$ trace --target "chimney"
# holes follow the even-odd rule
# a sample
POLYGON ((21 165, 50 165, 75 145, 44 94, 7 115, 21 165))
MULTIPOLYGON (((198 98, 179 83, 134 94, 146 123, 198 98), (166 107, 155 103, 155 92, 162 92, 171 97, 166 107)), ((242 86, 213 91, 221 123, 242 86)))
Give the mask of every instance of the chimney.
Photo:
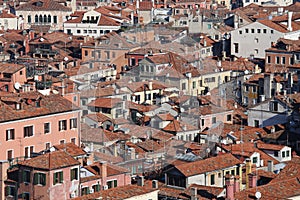
POLYGON ((288 87, 291 88, 292 88, 293 84, 293 76, 289 71, 288 76, 288 87))
POLYGON ((289 11, 291 12, 288 12, 288 25, 287 30, 289 31, 293 31, 292 26, 292 18, 293 12, 289 11))
POLYGON ((138 178, 137 181, 137 185, 140 186, 144 186, 144 176, 138 176, 140 177, 136 177, 138 178))
POLYGON ((250 173, 249 175, 248 173, 249 184, 249 188, 255 188, 257 185, 257 177, 256 173, 250 173))
POLYGON ((136 157, 135 148, 130 148, 130 154, 131 152, 130 156, 131 154, 131 158, 132 160, 136 159, 136 157))
POLYGON ((190 197, 191 195, 191 200, 197 200, 197 188, 193 187, 192 186, 190 193, 191 191, 190 197))
POLYGON ((265 101, 265 95, 260 95, 260 102, 261 102, 265 101))
POLYGON ((225 176, 226 193, 226 199, 229 200, 234 200, 234 176, 228 174, 228 175, 225 176))
POLYGON ((248 174, 250 174, 252 170, 251 167, 252 167, 251 160, 250 159, 246 159, 246 188, 249 188, 249 179, 248 174))
POLYGON ((234 193, 241 191, 240 190, 240 177, 238 176, 234 176, 234 193))
POLYGON ((254 148, 257 148, 257 142, 254 142, 254 148))
POLYGON ((157 180, 153 180, 152 183, 152 187, 153 189, 157 189, 158 187, 158 181, 157 180))
POLYGON ((101 177, 104 182, 106 182, 107 172, 107 162, 105 161, 100 161, 101 165, 101 177))
POLYGON ((148 87, 149 85, 149 90, 152 90, 153 88, 153 82, 151 81, 149 81, 148 87))
POLYGON ((269 172, 273 172, 274 170, 273 161, 272 160, 268 160, 268 164, 267 171, 269 172))

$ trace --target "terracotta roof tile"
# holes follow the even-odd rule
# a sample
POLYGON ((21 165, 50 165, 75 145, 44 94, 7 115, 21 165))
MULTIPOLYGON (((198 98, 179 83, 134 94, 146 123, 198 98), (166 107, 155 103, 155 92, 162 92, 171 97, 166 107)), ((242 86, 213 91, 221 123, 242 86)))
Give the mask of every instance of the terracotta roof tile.
POLYGON ((54 145, 55 148, 59 150, 63 150, 67 152, 69 155, 73 156, 73 157, 86 155, 86 152, 81 148, 73 143, 66 143, 64 144, 54 145))
POLYGON ((19 164, 22 165, 40 169, 51 170, 53 170, 68 167, 76 165, 80 165, 80 162, 75 159, 64 151, 56 151, 48 153, 20 162, 19 164))
POLYGON ((57 2, 53 0, 32 0, 28 2, 23 4, 16 8, 17 11, 60 11, 71 12, 72 10, 72 9, 63 5, 62 5, 57 2))
POLYGON ((225 168, 231 167, 241 163, 241 161, 240 161, 231 154, 227 153, 228 154, 222 154, 215 157, 213 157, 202 160, 176 166, 174 167, 178 170, 184 175, 187 177, 195 175, 222 169, 225 168))
POLYGON ((87 200, 96 199, 102 197, 102 199, 106 199, 123 200, 128 198, 132 198, 132 197, 141 195, 152 192, 157 190, 158 189, 154 189, 140 186, 134 185, 125 185, 127 186, 122 186, 106 190, 104 190, 100 192, 96 192, 92 194, 81 196, 83 197, 74 198, 74 200, 87 200))
POLYGON ((80 109, 74 105, 69 101, 60 95, 56 95, 52 94, 45 96, 37 92, 28 92, 26 93, 12 94, 2 95, 0 98, 0 122, 10 121, 23 119, 40 116, 66 112, 80 109), (14 106, 11 106, 11 102, 17 102, 21 103, 21 110, 16 110, 14 106), (36 107, 34 102, 40 100, 40 106, 36 107))

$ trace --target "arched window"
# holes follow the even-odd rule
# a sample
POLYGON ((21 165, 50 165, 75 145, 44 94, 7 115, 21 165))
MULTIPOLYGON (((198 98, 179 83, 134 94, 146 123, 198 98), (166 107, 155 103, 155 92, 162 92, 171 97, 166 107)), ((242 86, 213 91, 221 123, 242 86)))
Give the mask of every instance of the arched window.
POLYGON ((39 16, 35 15, 35 23, 38 23, 38 17, 39 16))
POLYGON ((43 22, 43 18, 41 14, 39 17, 39 22, 42 23, 43 22))
POLYGON ((43 22, 46 23, 47 23, 47 16, 45 14, 44 17, 43 22))
POLYGON ((28 15, 28 23, 31 23, 31 15, 28 15))
POLYGON ((48 15, 48 23, 51 23, 51 17, 52 16, 48 15))

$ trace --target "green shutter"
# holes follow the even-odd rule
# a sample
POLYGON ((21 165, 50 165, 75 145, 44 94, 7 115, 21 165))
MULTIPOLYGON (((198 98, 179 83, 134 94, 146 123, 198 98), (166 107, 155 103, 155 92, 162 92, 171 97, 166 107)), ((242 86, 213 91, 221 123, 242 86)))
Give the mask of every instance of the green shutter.
POLYGON ((117 180, 114 180, 114 187, 117 187, 117 180))
POLYGON ((38 180, 38 176, 39 174, 38 173, 34 173, 34 179, 33 184, 35 185, 39 184, 38 180))
POLYGON ((58 178, 60 178, 59 182, 62 183, 63 181, 63 172, 60 172, 60 177, 58 178))
POLYGON ((41 174, 40 179, 41 177, 41 183, 44 187, 46 184, 46 174, 41 174))
POLYGON ((53 184, 54 186, 57 182, 57 173, 54 173, 53 176, 53 184))
POLYGON ((5 189, 5 196, 11 195, 10 194, 10 186, 6 186, 5 189))

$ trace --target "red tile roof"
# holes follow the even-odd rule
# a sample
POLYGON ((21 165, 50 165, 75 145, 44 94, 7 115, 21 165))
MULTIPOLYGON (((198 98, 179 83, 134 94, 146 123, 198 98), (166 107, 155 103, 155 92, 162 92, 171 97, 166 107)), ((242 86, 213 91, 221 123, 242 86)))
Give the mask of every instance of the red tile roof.
POLYGON ((48 153, 47 153, 18 163, 21 165, 26 166, 38 169, 52 170, 69 167, 77 165, 80 165, 80 162, 75 159, 64 151, 56 151, 48 153))
POLYGON ((15 9, 18 11, 58 11, 71 12, 72 10, 72 9, 61 4, 53 0, 32 0, 28 2, 20 5, 20 6, 15 9))
POLYGON ((63 150, 69 154, 70 155, 74 157, 86 155, 86 153, 82 148, 78 146, 73 143, 66 143, 64 144, 54 145, 54 149, 55 148, 59 150, 63 150))
POLYGON ((215 157, 213 157, 202 160, 176 166, 174 167, 178 170, 184 175, 187 177, 196 175, 204 173, 222 169, 235 166, 235 165, 239 164, 243 163, 242 162, 229 153, 225 154, 222 154, 215 157))
POLYGON ((114 108, 118 103, 122 103, 123 100, 119 98, 97 98, 97 99, 89 103, 87 106, 93 107, 110 108, 114 108))
POLYGON ((100 192, 96 192, 92 194, 81 196, 83 197, 74 198, 74 200, 87 200, 96 199, 102 197, 102 199, 106 199, 123 200, 128 198, 132 198, 136 196, 138 196, 149 193, 155 191, 157 191, 157 189, 153 189, 151 188, 134 185, 125 185, 127 186, 122 186, 114 188, 108 190, 104 190, 100 192))
POLYGON ((60 95, 56 95, 52 94, 45 96, 37 92, 27 92, 25 93, 1 95, 0 100, 0 122, 19 120, 33 117, 42 116, 60 113, 78 110, 78 108, 69 101, 60 95), (16 110, 14 106, 11 106, 12 103, 21 103, 21 110, 16 110), (40 100, 40 107, 36 107, 34 102, 40 100))

